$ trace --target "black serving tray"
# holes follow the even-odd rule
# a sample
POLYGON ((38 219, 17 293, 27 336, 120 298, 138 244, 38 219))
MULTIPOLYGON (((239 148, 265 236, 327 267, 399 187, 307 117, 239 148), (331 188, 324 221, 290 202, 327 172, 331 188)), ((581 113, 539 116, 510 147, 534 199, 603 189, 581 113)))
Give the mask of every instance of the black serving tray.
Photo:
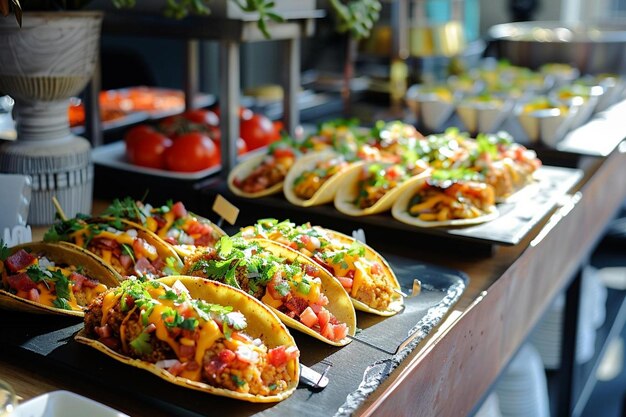
POLYGON ((239 225, 254 223, 258 218, 269 217, 280 219, 289 219, 297 223, 310 222, 351 234, 354 229, 363 228, 368 239, 372 236, 376 241, 401 242, 414 246, 443 247, 449 249, 451 245, 461 246, 465 250, 481 254, 490 254, 496 245, 516 245, 529 235, 535 226, 539 224, 583 177, 583 170, 562 167, 542 166, 536 173, 537 182, 530 186, 534 191, 514 197, 511 202, 501 203, 497 205, 501 215, 496 219, 486 223, 461 227, 449 227, 423 228, 403 223, 393 218, 389 212, 373 215, 357 217, 346 215, 340 212, 331 204, 313 207, 301 207, 290 204, 281 194, 255 199, 247 199, 236 196, 223 188, 210 187, 203 190, 207 195, 204 204, 212 204, 213 198, 209 195, 219 192, 226 193, 231 201, 241 209, 239 225))
POLYGON ((0 331, 3 335, 0 351, 12 356, 19 362, 25 361, 41 369, 57 370, 78 382, 82 380, 100 385, 112 395, 126 396, 151 403, 172 415, 209 415, 220 409, 228 416, 326 416, 351 414, 363 401, 409 354, 443 318, 460 297, 467 285, 468 277, 462 272, 419 263, 407 258, 385 254, 395 272, 404 290, 409 293, 414 277, 422 281, 422 292, 417 297, 406 299, 405 310, 392 317, 384 317, 358 312, 359 339, 393 352, 404 342, 403 347, 396 354, 389 354, 355 341, 341 348, 327 345, 309 336, 292 331, 301 352, 301 362, 321 373, 331 363, 327 375, 330 381, 325 390, 315 391, 301 385, 291 397, 279 404, 253 404, 203 393, 173 385, 145 371, 122 364, 95 350, 74 340, 74 336, 82 327, 82 322, 75 318, 35 315, 3 310, 0 331))

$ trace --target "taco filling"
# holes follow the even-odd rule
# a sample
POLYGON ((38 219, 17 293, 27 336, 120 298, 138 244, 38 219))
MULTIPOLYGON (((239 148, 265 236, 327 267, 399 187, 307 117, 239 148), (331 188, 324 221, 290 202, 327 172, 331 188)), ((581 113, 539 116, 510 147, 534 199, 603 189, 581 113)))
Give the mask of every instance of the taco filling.
POLYGON ((263 238, 275 241, 290 247, 309 257, 318 264, 326 269, 337 279, 352 298, 357 300, 376 310, 384 311, 388 309, 395 295, 393 279, 389 277, 387 266, 383 265, 364 245, 355 240, 345 237, 341 239, 331 231, 317 226, 312 226, 308 223, 297 226, 288 220, 280 222, 275 219, 264 219, 259 221, 254 225, 242 229, 241 235, 246 238, 263 238))
POLYGON ((293 184, 293 192, 300 198, 306 200, 312 198, 315 194, 330 178, 346 169, 351 164, 342 156, 338 156, 331 159, 320 161, 311 169, 303 172, 296 178, 293 184))
POLYGON ((129 198, 122 200, 116 200, 102 213, 105 215, 125 219, 142 225, 172 245, 188 245, 206 247, 213 247, 224 232, 207 220, 200 218, 187 210, 182 202, 167 201, 165 205, 156 207, 129 198))
POLYGON ((416 217, 423 221, 444 221, 462 219, 473 219, 492 213, 495 207, 495 195, 493 187, 487 184, 475 181, 453 180, 438 180, 430 178, 426 180, 410 200, 408 207, 408 212, 411 216, 416 217))
POLYGON ((286 174, 292 166, 296 159, 296 153, 291 147, 272 147, 259 165, 252 169, 250 173, 242 178, 235 177, 232 184, 237 188, 246 193, 258 193, 284 181, 286 174))
POLYGON ((315 264, 282 258, 265 249, 256 242, 242 239, 224 237, 218 243, 215 250, 196 255, 185 262, 184 274, 198 276, 218 281, 240 289, 307 327, 330 341, 337 342, 345 338, 349 330, 346 323, 342 323, 326 308, 330 301, 322 291, 321 271, 315 264))
POLYGON ((80 266, 56 263, 49 259, 44 254, 30 253, 23 249, 19 250, 0 261, 0 271, 2 279, 2 288, 18 297, 50 307, 66 310, 82 311, 97 295, 105 291, 107 287, 96 279, 85 275, 80 266))
POLYGON ((138 229, 120 219, 90 219, 86 217, 78 217, 54 224, 44 237, 44 241, 64 241, 73 243, 95 254, 123 276, 134 276, 152 279, 163 276, 168 275, 168 268, 173 268, 170 258, 164 259, 159 252, 155 242, 148 237, 143 230, 138 229))
POLYGON ((85 315, 85 332, 111 349, 126 356, 154 364, 173 375, 239 393, 266 396, 284 392, 292 383, 289 368, 291 362, 299 356, 298 347, 283 345, 269 348, 259 339, 254 339, 245 333, 249 318, 229 306, 208 303, 204 300, 191 298, 184 285, 178 281, 171 287, 157 281, 126 280, 118 287, 98 297, 90 306, 85 315))
POLYGON ((353 203, 360 209, 365 209, 373 206, 390 191, 408 179, 412 176, 411 172, 401 165, 389 165, 374 163, 364 167, 361 171, 356 186, 358 191, 357 196, 353 203))

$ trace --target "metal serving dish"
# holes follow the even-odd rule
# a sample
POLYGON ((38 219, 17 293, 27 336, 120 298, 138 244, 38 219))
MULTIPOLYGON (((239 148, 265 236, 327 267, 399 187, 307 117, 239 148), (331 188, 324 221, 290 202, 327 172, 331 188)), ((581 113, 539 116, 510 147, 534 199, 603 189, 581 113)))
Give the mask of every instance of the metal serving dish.
POLYGON ((498 57, 507 59, 513 64, 537 69, 543 64, 556 62, 570 64, 587 74, 613 73, 622 74, 626 73, 626 24, 609 22, 598 24, 569 24, 553 21, 537 21, 535 22, 520 22, 495 25, 490 28, 488 33, 490 38, 494 42, 498 57))

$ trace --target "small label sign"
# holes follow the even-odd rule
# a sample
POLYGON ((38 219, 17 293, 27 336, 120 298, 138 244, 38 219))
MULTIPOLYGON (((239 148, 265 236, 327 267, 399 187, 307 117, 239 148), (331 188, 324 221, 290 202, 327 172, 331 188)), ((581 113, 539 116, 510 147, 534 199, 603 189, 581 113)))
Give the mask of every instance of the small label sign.
POLYGON ((214 202, 212 209, 216 213, 232 225, 234 225, 238 216, 240 210, 235 206, 223 197, 222 195, 218 194, 214 202))

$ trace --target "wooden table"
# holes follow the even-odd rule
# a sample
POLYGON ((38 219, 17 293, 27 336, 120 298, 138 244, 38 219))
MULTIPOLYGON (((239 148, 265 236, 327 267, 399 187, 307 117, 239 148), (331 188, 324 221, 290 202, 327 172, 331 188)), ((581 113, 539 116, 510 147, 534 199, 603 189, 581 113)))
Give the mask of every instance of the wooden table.
MULTIPOLYGON (((470 276, 470 286, 447 317, 365 402, 357 414, 365 416, 394 416, 401 415, 424 416, 466 416, 486 392, 523 342, 557 293, 567 287, 584 259, 588 256, 626 197, 626 145, 604 158, 585 157, 581 159, 580 166, 586 173, 580 185, 568 199, 521 244, 511 247, 499 247, 491 257, 478 258, 467 255, 421 250, 416 254, 408 248, 394 248, 412 256, 418 261, 459 269, 470 276)), ((26 399, 54 389, 69 389, 133 415, 165 416, 165 412, 131 398, 114 398, 93 385, 68 380, 62 375, 32 368, 27 364, 16 363, 5 357, 0 359, 0 378, 8 380, 15 388, 18 395, 26 399)))

